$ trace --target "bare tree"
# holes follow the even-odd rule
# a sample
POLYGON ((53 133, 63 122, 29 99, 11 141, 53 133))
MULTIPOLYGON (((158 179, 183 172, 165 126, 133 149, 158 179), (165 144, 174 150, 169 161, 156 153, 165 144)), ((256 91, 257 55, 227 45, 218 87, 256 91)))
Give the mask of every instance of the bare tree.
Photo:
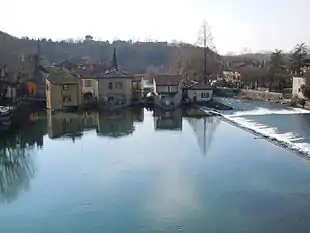
POLYGON ((309 50, 305 43, 300 43, 302 44, 297 44, 292 52, 292 53, 290 56, 290 69, 293 74, 298 75, 302 74, 303 63, 306 56, 308 55, 309 51, 309 50))
POLYGON ((269 78, 269 88, 271 88, 272 84, 275 82, 279 83, 278 84, 277 86, 281 85, 280 84, 280 76, 283 69, 284 62, 283 61, 283 54, 282 50, 277 50, 277 49, 271 54, 269 73, 270 71, 269 78))

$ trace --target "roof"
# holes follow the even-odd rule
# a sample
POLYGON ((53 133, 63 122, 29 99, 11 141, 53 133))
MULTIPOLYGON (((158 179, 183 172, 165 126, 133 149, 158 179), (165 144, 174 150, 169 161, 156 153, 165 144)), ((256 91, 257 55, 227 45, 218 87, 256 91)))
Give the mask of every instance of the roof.
POLYGON ((170 85, 175 86, 179 85, 179 84, 182 80, 182 75, 174 74, 161 74, 159 75, 154 75, 154 77, 153 77, 155 81, 156 85, 162 86, 166 86, 170 85))
POLYGON ((110 70, 107 70, 104 75, 104 77, 129 77, 129 75, 127 73, 114 69, 110 70))
POLYGON ((187 89, 196 90, 206 90, 210 89, 210 90, 213 88, 208 85, 206 85, 202 82, 197 82, 195 83, 194 83, 191 85, 187 87, 187 89))
POLYGON ((68 70, 64 68, 49 67, 45 67, 45 68, 48 72, 48 74, 47 78, 51 83, 56 84, 74 84, 78 83, 78 77, 72 73, 68 70))
POLYGON ((94 68, 89 70, 80 70, 79 73, 82 77, 90 77, 94 78, 102 76, 107 72, 109 65, 105 63, 101 64, 95 64, 94 68))
POLYGON ((60 62, 55 65, 57 67, 63 67, 69 69, 76 69, 78 66, 78 64, 73 61, 69 59, 65 60, 64 60, 60 62))

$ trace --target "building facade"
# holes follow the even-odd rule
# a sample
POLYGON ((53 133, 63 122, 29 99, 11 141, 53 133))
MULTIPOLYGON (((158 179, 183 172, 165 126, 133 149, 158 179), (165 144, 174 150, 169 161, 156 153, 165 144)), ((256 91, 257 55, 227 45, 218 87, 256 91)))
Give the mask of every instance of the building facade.
POLYGON ((181 75, 168 74, 165 74, 161 75, 155 75, 153 78, 153 88, 155 95, 154 100, 154 104, 160 107, 168 107, 179 106, 182 102, 183 97, 183 93, 184 81, 181 75))
POLYGON ((202 83, 195 83, 185 88, 184 89, 184 96, 192 103, 198 102, 196 103, 208 102, 212 100, 213 98, 213 88, 205 85, 202 83))
POLYGON ((66 69, 58 68, 53 67, 48 69, 48 74, 46 80, 46 107, 51 110, 63 110, 68 108, 77 107, 82 104, 82 96, 81 92, 80 83, 78 77, 67 70, 66 69))
POLYGON ((304 96, 302 90, 304 85, 306 84, 305 79, 304 77, 293 77, 292 95, 293 97, 296 96, 300 98, 303 98, 304 96))
POLYGON ((132 88, 132 80, 135 78, 117 70, 111 70, 105 73, 105 75, 101 77, 98 77, 98 87, 99 103, 103 105, 110 105, 114 106, 118 105, 122 106, 126 105, 130 105, 132 102, 132 97, 133 93, 132 88))

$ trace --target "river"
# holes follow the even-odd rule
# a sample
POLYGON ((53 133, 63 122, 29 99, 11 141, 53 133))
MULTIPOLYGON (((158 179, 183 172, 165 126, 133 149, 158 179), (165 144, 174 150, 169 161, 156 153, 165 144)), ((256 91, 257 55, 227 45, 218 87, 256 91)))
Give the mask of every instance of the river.
POLYGON ((236 106, 236 110, 225 113, 225 120, 215 116, 203 119, 191 119, 183 118, 181 112, 175 112, 169 115, 157 114, 141 109, 120 110, 113 114, 101 113, 75 114, 71 113, 43 114, 32 114, 30 123, 25 129, 0 140, 0 232, 23 233, 42 233, 127 232, 131 233, 154 232, 227 232, 232 233, 255 232, 310 232, 310 162, 298 155, 295 151, 282 148, 245 130, 264 130, 263 134, 289 141, 291 147, 307 152, 309 143, 309 122, 310 116, 306 110, 288 108, 278 105, 225 100, 236 106))

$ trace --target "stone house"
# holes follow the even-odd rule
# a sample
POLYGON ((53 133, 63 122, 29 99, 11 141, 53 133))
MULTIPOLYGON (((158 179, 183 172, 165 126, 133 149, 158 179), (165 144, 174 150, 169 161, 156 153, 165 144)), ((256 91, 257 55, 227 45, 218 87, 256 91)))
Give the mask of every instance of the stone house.
POLYGON ((187 97, 190 102, 193 103, 197 102, 198 103, 211 101, 213 98, 213 88, 204 84, 203 82, 196 82, 184 88, 184 95, 185 99, 187 97))
POLYGON ((292 91, 292 95, 293 97, 296 96, 300 98, 304 98, 303 92, 302 91, 303 87, 306 83, 306 79, 303 77, 293 77, 292 91))
POLYGON ((76 75, 70 72, 69 70, 61 68, 50 67, 47 68, 48 74, 46 80, 46 107, 51 110, 62 110, 74 107, 79 107, 82 103, 82 97, 79 79, 76 75))
POLYGON ((177 74, 160 74, 158 75, 154 75, 153 80, 153 88, 155 95, 154 100, 154 104, 160 107, 170 107, 174 106, 174 107, 178 106, 182 103, 183 95, 184 80, 182 76, 177 74))
POLYGON ((125 73, 115 69, 107 71, 103 76, 97 78, 98 85, 99 103, 105 105, 129 105, 132 103, 133 97, 132 81, 134 80, 134 75, 129 75, 125 73))

